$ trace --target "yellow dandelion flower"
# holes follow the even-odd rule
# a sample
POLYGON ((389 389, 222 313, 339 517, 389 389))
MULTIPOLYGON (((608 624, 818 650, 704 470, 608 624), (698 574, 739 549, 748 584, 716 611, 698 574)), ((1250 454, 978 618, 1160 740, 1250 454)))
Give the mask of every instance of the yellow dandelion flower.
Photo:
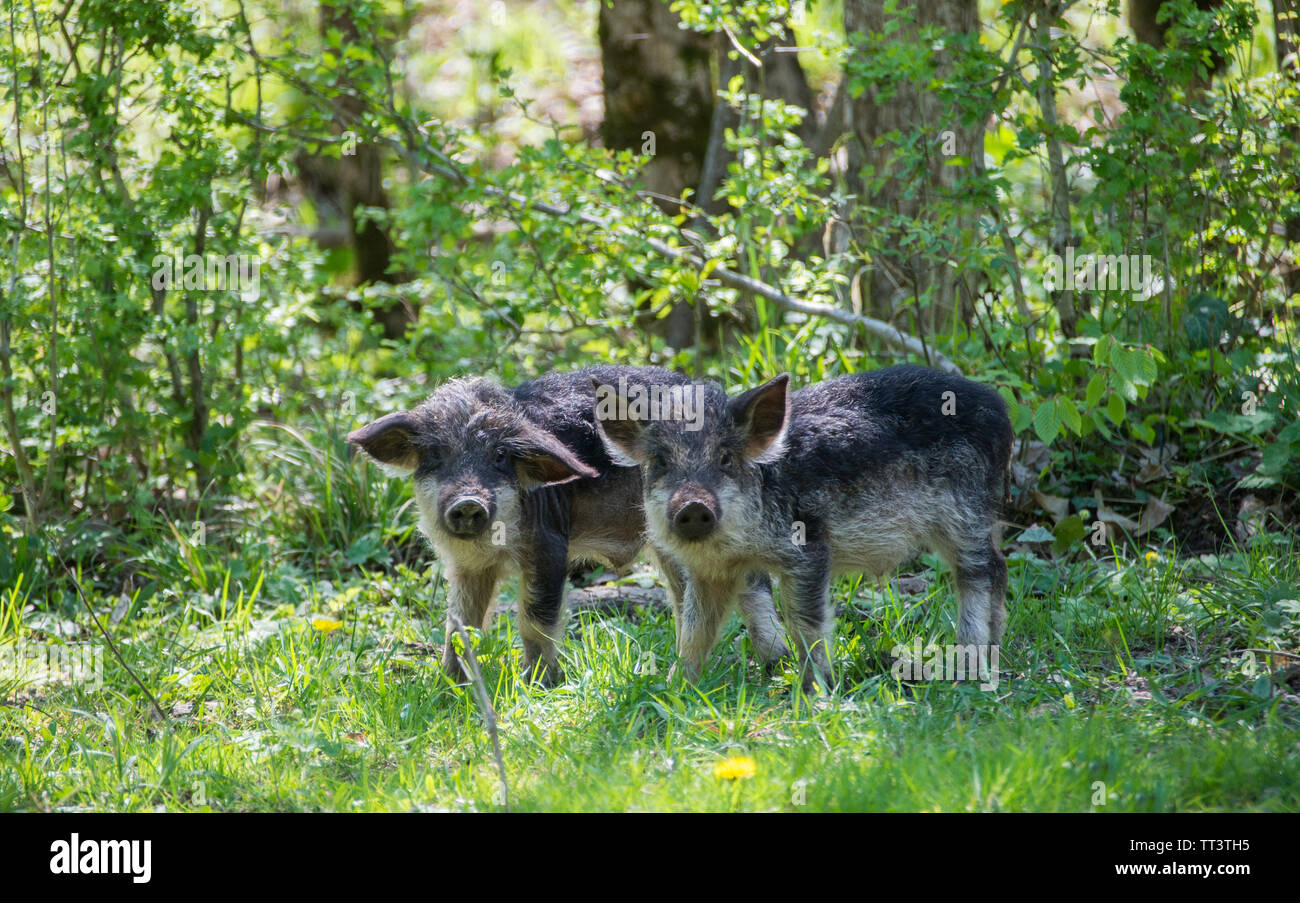
POLYGON ((1145 563, 1149 565, 1159 561, 1160 557, 1158 553, 1154 551, 1149 551, 1145 554, 1144 559, 1145 563))
POLYGON ((313 629, 323 633, 329 633, 343 626, 343 622, 341 621, 325 617, 316 617, 311 621, 313 629))
POLYGON ((747 756, 730 757, 716 764, 714 768, 714 777, 725 780, 748 779, 753 777, 757 771, 757 766, 753 759, 747 756))

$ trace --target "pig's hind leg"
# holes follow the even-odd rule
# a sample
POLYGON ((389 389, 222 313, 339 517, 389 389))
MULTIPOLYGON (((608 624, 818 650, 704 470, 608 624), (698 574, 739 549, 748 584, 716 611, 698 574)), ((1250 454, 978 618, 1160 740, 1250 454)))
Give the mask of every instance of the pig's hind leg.
POLYGON ((996 659, 991 648, 1000 643, 1006 617, 1005 594, 1007 583, 1007 568, 1003 556, 986 535, 982 544, 958 551, 949 562, 954 569, 959 606, 957 626, 957 643, 961 646, 974 647, 979 677, 986 680, 996 659))
POLYGON ((1008 582, 1008 571, 1005 558, 995 545, 991 545, 989 568, 991 573, 990 606, 990 643, 1000 644, 1004 632, 1007 614, 1006 609, 1006 597, 1008 582))
POLYGON ((940 551, 954 572, 959 606, 957 625, 957 644, 983 646, 1000 642, 1006 620, 1005 599, 1008 575, 1005 559, 993 543, 989 532, 981 531, 960 544, 940 551))
POLYGON ((990 647, 1000 643, 1006 619, 1005 599, 1008 573, 1004 558, 986 532, 977 544, 973 543, 946 556, 954 570, 959 604, 957 627, 957 643, 962 646, 976 646, 981 677, 985 676, 992 660, 990 647))

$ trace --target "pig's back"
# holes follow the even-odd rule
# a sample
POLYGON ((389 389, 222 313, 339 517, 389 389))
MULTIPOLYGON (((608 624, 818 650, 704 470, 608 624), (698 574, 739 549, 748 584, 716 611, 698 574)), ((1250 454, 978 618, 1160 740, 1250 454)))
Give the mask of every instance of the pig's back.
POLYGON ((618 386, 620 377, 629 385, 683 385, 690 382, 686 377, 664 368, 621 365, 599 365, 578 370, 552 372, 517 387, 511 392, 530 420, 552 433, 576 453, 583 462, 603 472, 613 466, 596 429, 594 411, 596 400, 592 379, 603 385, 618 386))
POLYGON ((958 449, 972 450, 997 473, 1006 467, 1010 452, 1011 427, 1003 400, 994 390, 978 383, 931 369, 910 364, 834 378, 793 393, 784 459, 797 477, 801 471, 855 481, 875 469, 885 470, 904 460, 920 462, 942 460, 958 449), (945 402, 952 413, 944 414, 945 402))

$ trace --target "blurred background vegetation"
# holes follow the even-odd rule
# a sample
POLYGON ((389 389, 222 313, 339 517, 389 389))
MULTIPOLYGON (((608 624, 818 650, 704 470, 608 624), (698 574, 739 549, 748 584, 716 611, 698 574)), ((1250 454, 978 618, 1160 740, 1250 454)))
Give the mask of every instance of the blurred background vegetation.
POLYGON ((1293 333, 1300 294, 1300 80, 1296 0, 1132 0, 698 2, 694 0, 432 0, 418 4, 370 0, 5 0, 0 39, 0 585, 20 604, 76 606, 62 566, 75 563, 101 592, 137 601, 177 583, 257 582, 291 597, 313 573, 408 566, 428 555, 399 515, 408 490, 348 466, 340 438, 355 425, 418 400, 446 376, 487 374, 512 383, 551 369, 603 361, 662 364, 737 387, 788 369, 799 383, 906 359, 951 367, 998 386, 1010 404, 1018 437, 1010 511, 1013 547, 1060 559, 1094 554, 1098 544, 1172 542, 1202 552, 1296 522, 1300 459, 1300 386, 1293 333), (1146 258, 1153 277, 1135 288, 1052 283, 1050 258, 1146 258), (213 265, 245 264, 238 285, 214 277, 213 265))

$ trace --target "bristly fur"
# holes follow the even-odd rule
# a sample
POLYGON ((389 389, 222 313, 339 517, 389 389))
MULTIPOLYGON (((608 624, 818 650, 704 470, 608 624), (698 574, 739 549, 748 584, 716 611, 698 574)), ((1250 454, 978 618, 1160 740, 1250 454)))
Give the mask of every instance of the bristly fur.
MULTIPOLYGON (((483 627, 492 613, 498 584, 508 573, 520 574, 519 629, 524 641, 524 669, 551 684, 561 677, 555 642, 563 632, 563 587, 572 564, 599 562, 621 570, 633 561, 643 544, 645 533, 639 470, 613 463, 595 426, 593 384, 689 385, 687 378, 660 368, 599 366, 566 373, 552 373, 510 390, 486 379, 456 379, 441 385, 425 403, 400 415, 391 415, 351 434, 348 439, 392 470, 413 475, 420 528, 444 562, 449 582, 449 612, 469 626, 483 627), (455 532, 449 520, 451 509, 468 498, 486 509, 487 528, 472 535, 455 532)), ((668 561, 665 575, 674 606, 685 582, 668 561)), ((753 618, 762 627, 776 618, 768 584, 766 612, 755 602, 753 618)), ((463 677, 450 641, 444 651, 444 664, 455 677, 463 677)), ((785 651, 782 644, 767 642, 777 654, 785 651)))
POLYGON ((603 431, 605 440, 626 452, 636 451, 644 465, 647 527, 652 542, 678 560, 690 578, 685 618, 693 633, 678 638, 688 675, 698 677, 721 622, 750 570, 775 574, 782 579, 787 626, 805 663, 805 685, 829 680, 830 580, 837 573, 884 574, 924 549, 935 550, 954 567, 959 598, 958 643, 984 645, 999 642, 1005 622, 1006 565, 996 545, 996 521, 1013 432, 1001 397, 986 386, 922 367, 902 366, 828 380, 787 396, 779 379, 729 400, 717 385, 705 390, 705 428, 692 433, 669 421, 603 431), (716 515, 716 528, 704 539, 685 540, 674 527, 676 514, 691 501, 709 508, 716 515), (757 440, 755 405, 767 406, 766 421, 757 440), (772 429, 771 411, 788 410, 779 430, 772 429))

